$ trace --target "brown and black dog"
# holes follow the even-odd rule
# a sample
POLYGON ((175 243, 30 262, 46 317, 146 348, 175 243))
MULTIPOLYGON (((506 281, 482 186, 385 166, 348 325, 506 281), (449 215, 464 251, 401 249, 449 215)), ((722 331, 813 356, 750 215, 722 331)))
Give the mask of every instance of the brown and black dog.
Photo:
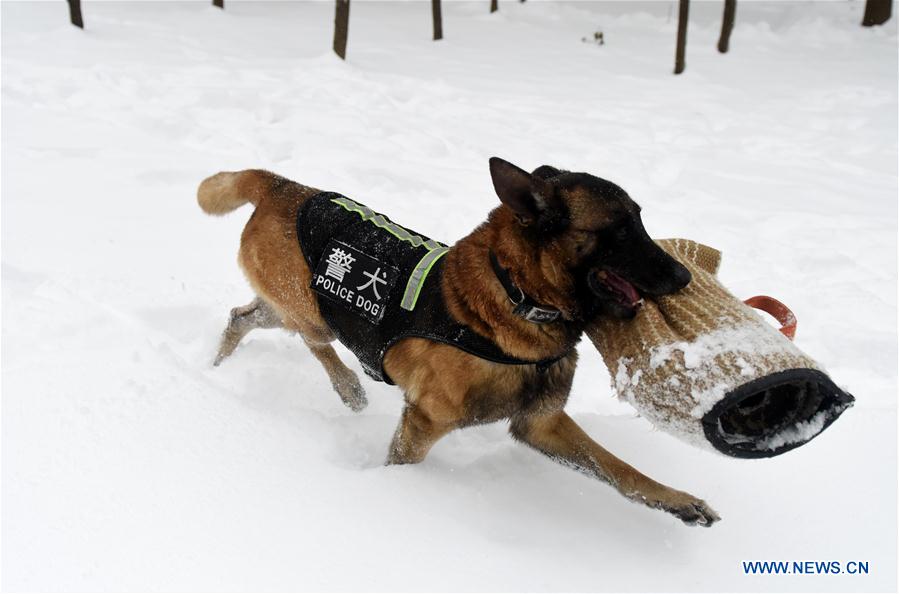
MULTIPOLYGON (((544 370, 535 365, 506 365, 482 359, 449 345, 416 337, 402 339, 387 351, 382 366, 404 392, 405 408, 389 449, 388 464, 421 462, 435 442, 456 428, 508 419, 512 436, 553 459, 613 486, 628 499, 670 512, 688 524, 709 526, 720 518, 703 500, 656 482, 620 460, 591 439, 564 411, 577 361, 575 346, 589 320, 598 315, 633 316, 639 304, 639 293, 654 295, 675 292, 690 282, 689 272, 653 243, 642 225, 639 206, 617 185, 589 174, 565 172, 545 165, 529 173, 499 158, 490 159, 490 173, 501 204, 490 213, 487 220, 446 252, 441 279, 443 296, 450 315, 512 356, 530 361, 560 358, 544 370), (516 287, 531 299, 562 313, 553 323, 534 323, 515 313, 507 291, 491 264, 491 251, 516 287)), ((325 369, 342 401, 356 411, 368 404, 358 377, 340 359, 330 344, 336 337, 320 314, 317 296, 309 286, 313 274, 298 245, 297 210, 319 191, 262 170, 220 173, 201 182, 197 201, 206 213, 222 215, 248 202, 256 207, 242 234, 239 262, 258 298, 248 305, 233 309, 215 364, 232 353, 243 336, 252 329, 281 327, 298 332, 325 369)))

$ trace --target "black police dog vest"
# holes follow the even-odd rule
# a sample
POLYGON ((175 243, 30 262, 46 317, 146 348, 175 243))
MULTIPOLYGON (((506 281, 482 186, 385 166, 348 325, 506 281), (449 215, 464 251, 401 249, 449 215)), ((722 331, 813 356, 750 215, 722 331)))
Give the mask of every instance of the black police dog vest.
POLYGON ((443 257, 449 250, 447 246, 396 225, 384 216, 337 193, 321 192, 307 200, 300 208, 297 217, 297 235, 302 252, 313 273, 311 287, 317 294, 321 315, 339 340, 356 355, 366 373, 376 380, 394 384, 383 368, 383 358, 389 348, 404 337, 420 337, 450 345, 483 359, 504 364, 535 364, 542 370, 560 358, 530 362, 507 355, 494 343, 454 319, 448 310, 441 289, 443 257))

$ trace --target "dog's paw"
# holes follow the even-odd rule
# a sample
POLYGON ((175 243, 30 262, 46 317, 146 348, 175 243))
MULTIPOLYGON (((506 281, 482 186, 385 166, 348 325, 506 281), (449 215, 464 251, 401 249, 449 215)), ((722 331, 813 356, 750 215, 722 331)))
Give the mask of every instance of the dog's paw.
POLYGON ((355 374, 342 380, 334 383, 334 388, 337 392, 345 405, 355 412, 360 412, 369 404, 363 388, 357 376, 355 374))
POLYGON ((672 504, 667 504, 663 503, 660 508, 672 514, 688 525, 708 527, 721 519, 719 515, 704 501, 686 494, 686 496, 683 501, 679 501, 672 504))
POLYGON ((639 492, 626 493, 626 496, 632 500, 643 504, 651 508, 660 510, 670 513, 688 525, 709 527, 722 518, 704 501, 693 496, 688 493, 664 487, 664 491, 654 493, 651 497, 639 492))
POLYGON ((236 350, 237 344, 231 345, 224 342, 220 347, 212 363, 214 367, 219 367, 221 363, 233 353, 236 350))

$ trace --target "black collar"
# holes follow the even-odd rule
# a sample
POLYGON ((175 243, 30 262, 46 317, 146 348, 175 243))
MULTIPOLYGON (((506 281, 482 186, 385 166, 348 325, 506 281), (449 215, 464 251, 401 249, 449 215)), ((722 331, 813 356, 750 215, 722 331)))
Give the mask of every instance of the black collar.
POLYGON ((562 314, 558 309, 541 305, 532 299, 513 283, 508 270, 500 265, 494 252, 490 250, 489 254, 492 267, 497 278, 501 283, 514 307, 512 313, 530 322, 540 324, 556 322, 562 314))

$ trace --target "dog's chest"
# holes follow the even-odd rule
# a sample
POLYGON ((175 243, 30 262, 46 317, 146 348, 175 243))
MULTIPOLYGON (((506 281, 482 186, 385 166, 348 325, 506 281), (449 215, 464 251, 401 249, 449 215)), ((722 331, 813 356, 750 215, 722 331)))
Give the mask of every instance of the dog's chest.
POLYGON ((573 351, 542 373, 531 366, 501 366, 491 365, 481 374, 472 373, 470 377, 479 376, 474 385, 470 386, 464 403, 466 424, 473 425, 492 422, 533 411, 563 410, 570 392, 577 361, 577 352, 573 351))

